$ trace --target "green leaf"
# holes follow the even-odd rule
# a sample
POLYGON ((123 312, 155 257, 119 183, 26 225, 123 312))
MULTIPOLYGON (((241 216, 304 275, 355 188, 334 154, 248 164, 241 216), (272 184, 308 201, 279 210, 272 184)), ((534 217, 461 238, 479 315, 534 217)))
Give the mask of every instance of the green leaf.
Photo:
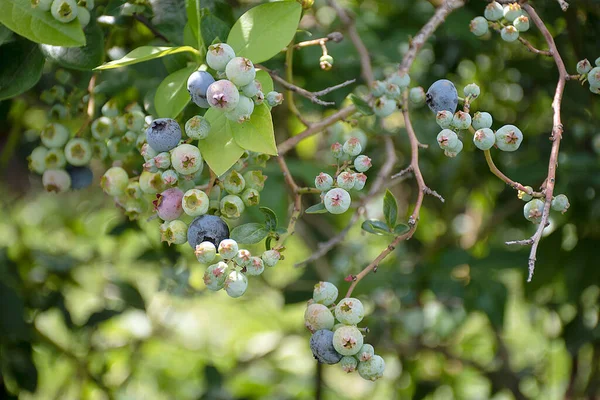
POLYGON ((115 316, 120 315, 123 311, 107 309, 102 310, 94 313, 90 315, 90 316, 84 325, 85 326, 90 328, 95 327, 99 324, 108 320, 115 316))
POLYGON ((326 213, 328 212, 325 207, 323 203, 318 203, 318 204, 311 206, 305 210, 305 213, 308 214, 321 214, 326 213))
POLYGON ((91 70, 104 61, 104 36, 102 30, 97 24, 94 23, 85 28, 86 45, 82 47, 70 47, 56 46, 44 44, 40 45, 42 51, 46 58, 66 68, 80 70, 91 70))
POLYGON ((390 229, 396 225, 398 209, 396 200, 393 194, 387 189, 383 201, 384 202, 383 206, 383 210, 384 216, 388 226, 390 229))
POLYGON ((244 244, 254 244, 259 242, 265 238, 269 233, 267 229, 264 225, 257 223, 249 223, 240 225, 233 229, 230 235, 231 238, 239 243, 244 244))
POLYGON ((271 77, 266 71, 262 70, 257 70, 256 73, 256 77, 255 79, 259 81, 261 83, 262 87, 262 91, 266 97, 266 94, 274 90, 274 86, 273 81, 271 77))
POLYGON ((273 155, 277 155, 277 148, 275 142, 273 124, 270 110, 265 103, 255 107, 250 120, 243 123, 239 123, 227 120, 229 128, 236 143, 243 148, 251 151, 273 155))
POLYGON ((194 48, 190 46, 168 47, 146 46, 142 46, 135 49, 120 59, 108 62, 95 68, 95 70, 103 70, 117 68, 142 62, 182 52, 190 52, 198 55, 198 51, 194 48))
POLYGON ((299 3, 290 1, 263 4, 252 8, 236 21, 229 34, 227 42, 234 50, 237 56, 245 56, 255 63, 259 63, 268 60, 277 54, 290 43, 294 36, 300 19, 302 8, 299 3))
POLYGON ((229 33, 231 27, 225 22, 219 18, 211 14, 206 14, 202 17, 201 26, 201 32, 202 38, 205 44, 211 44, 217 39, 224 41, 229 33))
POLYGON ((20 35, 37 43, 42 43, 60 46, 73 47, 84 46, 86 42, 84 34, 78 19, 65 24, 55 19, 50 12, 44 11, 36 7, 32 7, 31 0, 0 0, 0 22, 13 31, 20 35))
POLYGON ((190 96, 187 90, 187 78, 198 68, 195 66, 189 66, 173 73, 169 75, 161 82, 156 91, 154 98, 154 105, 159 117, 164 118, 175 118, 186 106, 190 100, 190 96))
POLYGON ((0 47, 0 100, 2 100, 16 96, 32 88, 41 78, 45 60, 43 55, 36 44, 27 40, 22 39, 6 44, 0 47))
POLYGON ((374 113, 372 108, 368 103, 368 102, 361 98, 353 94, 352 93, 349 97, 352 102, 356 107, 358 111, 367 116, 375 114, 374 113))
POLYGON ((366 231, 373 234, 382 235, 390 235, 391 233, 387 225, 383 221, 375 220, 367 220, 362 223, 361 228, 366 231))
POLYGON ((410 227, 408 225, 404 224, 399 224, 395 226, 393 230, 394 234, 398 236, 402 235, 410 231, 410 227))
POLYGON ((4 26, 5 25, 0 24, 0 46, 12 40, 13 32, 4 26))
POLYGON ((130 283, 122 281, 117 281, 112 283, 114 284, 118 290, 119 296, 128 306, 142 310, 146 310, 145 301, 138 289, 130 283))
POLYGON ((278 221, 277 216, 274 211, 267 207, 260 207, 260 210, 265 216, 266 221, 265 224, 268 231, 272 232, 276 231, 278 225, 278 221))
POLYGON ((224 113, 211 107, 204 115, 211 125, 211 129, 207 138, 198 141, 198 145, 204 159, 215 174, 219 176, 226 172, 241 156, 245 150, 239 146, 233 139, 231 131, 228 127, 230 121, 225 117, 224 113))
POLYGON ((188 24, 193 34, 196 39, 198 49, 203 49, 205 46, 201 34, 201 23, 203 11, 200 4, 200 0, 187 0, 185 1, 188 24))

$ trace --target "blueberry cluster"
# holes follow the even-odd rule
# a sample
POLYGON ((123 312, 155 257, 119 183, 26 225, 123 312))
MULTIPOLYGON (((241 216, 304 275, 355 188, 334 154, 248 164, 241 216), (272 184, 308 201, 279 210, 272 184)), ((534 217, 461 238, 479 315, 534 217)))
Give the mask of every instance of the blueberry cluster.
POLYGON ((524 32, 530 29, 530 24, 529 18, 517 2, 507 4, 503 7, 500 3, 493 1, 487 5, 484 11, 484 16, 479 16, 473 19, 470 23, 470 31, 475 35, 479 37, 488 33, 491 24, 498 24, 501 28, 500 33, 503 40, 507 42, 515 42, 519 37, 520 32, 524 32))
MULTIPOLYGON (((523 210, 524 218, 535 224, 540 224, 543 212, 544 204, 544 200, 532 197, 533 190, 530 186, 526 186, 527 192, 521 191, 518 192, 518 198, 526 202, 523 210)), ((564 214, 570 206, 567 196, 563 194, 560 194, 552 198, 551 207, 552 210, 560 212, 564 214)))
POLYGON ((77 18, 79 23, 83 27, 87 26, 91 17, 90 12, 94 7, 94 0, 32 0, 33 6, 45 11, 49 11, 56 20, 63 23, 69 23, 77 18))
MULTIPOLYGON (((210 264, 204 273, 203 280, 207 288, 212 291, 224 289, 231 298, 238 298, 246 292, 248 285, 247 276, 258 276, 262 274, 266 267, 274 267, 281 258, 281 254, 276 250, 266 250, 260 257, 254 256, 247 249, 239 249, 238 243, 232 239, 223 239, 216 246, 214 241, 209 240, 201 242, 195 246, 195 254, 199 262, 205 264, 210 264)), ((190 244, 195 243, 192 237, 195 233, 190 225, 188 233, 190 237, 190 244)), ((201 235, 206 237, 207 233, 201 235)))
POLYGON ((240 123, 248 121, 254 111, 254 107, 265 102, 271 107, 281 104, 283 100, 283 94, 273 91, 265 95, 262 91, 262 84, 256 79, 256 70, 253 64, 248 58, 235 56, 234 50, 228 45, 224 43, 219 43, 209 46, 206 56, 206 63, 216 73, 217 81, 209 71, 196 71, 189 76, 187 83, 187 89, 193 102, 201 108, 212 108, 222 111, 229 120, 240 123))
POLYGON ((344 298, 334 305, 339 293, 336 286, 329 282, 320 282, 314 286, 313 297, 309 302, 304 315, 305 325, 312 334, 310 341, 310 347, 314 356, 322 364, 341 364, 343 370, 348 373, 357 371, 363 379, 374 381, 382 377, 385 367, 383 358, 375 354, 373 346, 364 342, 363 332, 357 326, 364 317, 364 308, 360 300, 353 298, 344 298))
MULTIPOLYGON (((374 114, 383 118, 389 116, 395 111, 402 100, 402 93, 407 90, 410 83, 410 76, 406 73, 395 72, 384 81, 377 80, 373 82, 371 89, 371 93, 374 99, 372 106, 374 114)), ((418 90, 412 95, 419 103, 419 92, 418 90)))
MULTIPOLYGON (((512 152, 518 149, 523 139, 523 134, 519 128, 513 125, 505 125, 495 131, 491 129, 493 121, 492 116, 486 112, 476 112, 472 117, 467 111, 455 111, 458 103, 458 96, 455 86, 449 80, 438 80, 432 84, 427 93, 427 102, 432 111, 436 112, 436 121, 442 129, 437 136, 437 141, 440 148, 444 150, 444 154, 449 157, 454 157, 462 151, 463 144, 459 137, 461 131, 469 130, 473 132, 473 142, 476 147, 482 150, 489 150, 494 146, 503 151, 512 152)), ((469 84, 464 89, 465 103, 469 103, 480 95, 480 88, 475 84, 469 84)))
POLYGON ((322 192, 321 196, 323 204, 327 211, 333 214, 340 214, 345 212, 349 209, 351 202, 351 198, 348 191, 352 189, 357 190, 362 190, 366 183, 367 177, 364 173, 372 167, 371 160, 367 155, 361 155, 362 147, 359 139, 355 137, 350 137, 343 145, 338 142, 334 143, 331 147, 331 151, 338 164, 338 168, 334 177, 326 173, 322 172, 315 178, 315 187, 322 192))
POLYGON ((595 60, 595 66, 593 69, 590 62, 586 59, 582 60, 578 62, 576 68, 582 82, 587 81, 589 84, 589 88, 592 93, 596 94, 600 94, 600 57, 595 60))

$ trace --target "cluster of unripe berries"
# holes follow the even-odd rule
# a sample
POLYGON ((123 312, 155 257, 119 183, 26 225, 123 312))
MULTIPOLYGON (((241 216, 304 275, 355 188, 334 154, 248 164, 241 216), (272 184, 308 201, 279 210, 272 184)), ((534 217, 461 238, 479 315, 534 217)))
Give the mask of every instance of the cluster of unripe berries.
POLYGON ((343 145, 338 142, 334 143, 331 147, 331 151, 338 164, 338 170, 334 177, 326 173, 322 172, 315 178, 315 187, 322 192, 321 197, 324 205, 327 211, 333 214, 340 214, 345 212, 349 209, 351 202, 351 197, 348 191, 352 189, 361 191, 366 183, 367 177, 364 173, 372 167, 371 160, 367 155, 361 155, 362 147, 359 139, 355 137, 350 137, 343 145))
MULTIPOLYGON (((371 87, 371 94, 374 98, 372 105, 374 114, 380 117, 384 118, 392 114, 402 102, 403 94, 408 88, 411 79, 407 73, 395 72, 388 77, 385 81, 375 80, 371 87)), ((409 90, 409 99, 416 105, 422 105, 425 100, 425 94, 423 88, 416 87, 409 90)))
MULTIPOLYGON (((535 224, 539 224, 541 222, 544 208, 544 200, 532 197, 533 190, 530 186, 526 186, 527 192, 522 191, 518 191, 518 198, 526 202, 523 210, 524 218, 535 224)), ((567 196, 563 194, 560 194, 552 198, 551 207, 552 210, 560 212, 564 214, 570 206, 567 196)))
POLYGON ((586 59, 582 60, 578 62, 576 68, 579 75, 580 73, 580 79, 583 83, 586 79, 589 84, 589 88, 592 93, 596 94, 600 94, 600 57, 595 60, 595 66, 593 69, 590 62, 586 59))
MULTIPOLYGON (((486 112, 476 112, 472 117, 468 112, 456 111, 458 100, 457 90, 452 82, 442 79, 433 83, 426 94, 427 102, 432 111, 436 113, 436 121, 442 129, 437 136, 437 141, 440 148, 444 150, 444 154, 449 157, 454 157, 462 151, 463 144, 459 137, 461 131, 470 130, 473 134, 473 142, 476 147, 482 150, 489 150, 494 146, 503 151, 511 152, 518 149, 523 139, 523 133, 515 125, 505 125, 494 132, 491 128, 493 121, 492 116, 486 112)), ((480 95, 480 88, 475 84, 469 84, 464 88, 465 102, 469 103, 480 95)))
POLYGON ((77 18, 81 26, 83 27, 87 26, 90 21, 90 12, 94 7, 94 0, 32 0, 32 6, 40 9, 44 11, 49 11, 56 20, 63 23, 69 23, 77 18))
POLYGON ((241 296, 246 292, 248 285, 248 281, 247 276, 258 276, 262 274, 266 267, 274 267, 281 258, 280 252, 273 249, 263 252, 260 257, 254 256, 247 249, 239 249, 238 243, 232 239, 224 239, 217 246, 211 241, 204 241, 195 246, 195 254, 199 262, 205 264, 210 264, 204 273, 203 280, 207 288, 212 291, 216 291, 224 289, 230 297, 237 298, 241 296))
POLYGON ((340 364, 343 370, 348 373, 357 371, 361 377, 367 380, 374 381, 382 377, 385 367, 383 358, 375 354, 373 346, 364 342, 363 330, 357 327, 364 317, 364 306, 357 298, 343 298, 338 303, 334 304, 338 296, 338 288, 330 282, 320 282, 314 286, 313 297, 308 303, 304 316, 306 328, 311 332, 310 347, 314 356, 321 364, 340 364))
POLYGON ((255 107, 265 102, 271 107, 281 104, 283 100, 283 94, 273 91, 265 95, 262 91, 262 84, 256 79, 256 71, 254 65, 248 58, 235 56, 234 50, 228 45, 224 43, 209 45, 206 57, 206 64, 214 71, 217 81, 209 71, 197 71, 191 74, 187 82, 187 89, 193 102, 201 108, 212 108, 222 111, 228 119, 235 122, 242 123, 250 119, 255 107))
POLYGON ((473 19, 470 23, 470 31, 478 37, 483 36, 488 33, 490 25, 494 24, 501 27, 500 33, 503 40, 509 42, 515 42, 519 37, 520 32, 524 32, 530 29, 530 24, 529 18, 518 3, 511 3, 503 6, 495 0, 487 5, 484 11, 484 16, 479 16, 473 19))

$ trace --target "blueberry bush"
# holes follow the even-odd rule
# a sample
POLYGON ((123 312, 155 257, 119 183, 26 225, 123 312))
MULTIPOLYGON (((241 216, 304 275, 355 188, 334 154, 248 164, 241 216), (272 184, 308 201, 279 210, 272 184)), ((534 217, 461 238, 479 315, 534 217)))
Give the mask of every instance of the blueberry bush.
POLYGON ((2 194, 0 213, 0 393, 4 399, 592 399, 600 397, 600 271, 596 254, 599 239, 600 109, 600 10, 596 1, 331 0, 1 0, 0 9, 0 187, 2 194))

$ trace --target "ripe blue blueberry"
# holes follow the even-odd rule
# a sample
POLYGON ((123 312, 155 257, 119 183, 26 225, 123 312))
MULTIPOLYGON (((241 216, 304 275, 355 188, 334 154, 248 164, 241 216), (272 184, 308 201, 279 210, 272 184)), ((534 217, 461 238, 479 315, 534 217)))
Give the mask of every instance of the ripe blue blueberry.
POLYGON ((428 90, 426 94, 426 102, 430 108, 434 113, 438 113, 439 111, 446 110, 455 113, 458 103, 458 94, 456 88, 452 82, 444 78, 433 83, 428 90))
POLYGON ((440 148, 445 150, 449 148, 455 148, 459 141, 457 134, 453 131, 449 129, 442 129, 437 136, 437 141, 440 148))
POLYGON ((481 36, 485 35, 488 31, 489 30, 488 21, 483 17, 479 16, 471 20, 469 27, 470 31, 476 36, 481 36))
POLYGON ((209 108, 210 106, 206 98, 207 90, 210 85, 216 81, 211 74, 205 71, 194 71, 189 77, 187 81, 187 89, 190 95, 193 102, 198 106, 202 108, 209 108))
POLYGON ((523 139, 523 135, 521 131, 516 126, 512 125, 505 125, 496 131, 495 135, 496 137, 496 145, 500 150, 509 152, 516 151, 519 147, 523 139))
POLYGON ((484 11, 484 14, 485 18, 491 21, 496 21, 502 18, 503 16, 503 10, 502 5, 495 1, 493 1, 487 5, 484 11))
POLYGON ((515 27, 511 25, 506 25, 508 26, 503 27, 501 31, 501 37, 504 41, 508 42, 512 42, 516 41, 519 37, 519 32, 515 27))
POLYGON ((255 68, 253 64, 248 58, 242 57, 235 57, 228 62, 225 70, 228 81, 229 80, 239 87, 242 87, 249 84, 254 80, 256 76, 256 72, 255 68))
POLYGON ((196 246, 203 242, 209 241, 216 246, 223 240, 229 237, 229 229, 227 225, 220 217, 213 215, 207 215, 207 214, 195 218, 190 224, 188 228, 188 232, 187 236, 188 242, 193 249, 196 249, 196 246))
POLYGON ((161 152, 170 151, 178 145, 182 137, 181 128, 176 120, 169 118, 160 118, 152 121, 146 131, 146 140, 150 147, 157 152, 161 152))
POLYGON ((357 354, 364 344, 364 339, 362 334, 356 326, 341 326, 334 332, 333 341, 333 345, 336 351, 342 355, 347 356, 351 356, 357 354))
POLYGON ((569 200, 568 200, 567 196, 563 194, 559 194, 553 198, 551 204, 551 208, 556 211, 558 211, 564 214, 568 209, 570 206, 569 200))
POLYGON ((473 137, 473 141, 476 147, 482 150, 488 150, 492 148, 495 143, 496 137, 494 133, 491 129, 487 128, 481 128, 475 132, 473 137))
POLYGON ((311 350, 316 360, 323 364, 330 364, 328 365, 339 363, 343 356, 337 352, 333 345, 334 332, 327 329, 317 330, 311 337, 310 344, 311 350))
POLYGON ((544 207, 544 202, 541 200, 536 198, 526 203, 524 207, 524 217, 529 221, 535 224, 540 224, 542 216, 544 207))
POLYGON ((486 112, 476 112, 473 117, 472 120, 472 127, 476 130, 482 129, 485 128, 491 128, 493 121, 491 114, 490 114, 486 112))
POLYGON ((230 80, 222 79, 213 83, 208 87, 206 95, 208 102, 210 106, 223 111, 231 111, 235 109, 240 99, 240 95, 236 86, 230 80))
POLYGON ((233 49, 228 45, 224 43, 217 43, 209 46, 206 56, 206 61, 209 67, 217 71, 225 71, 227 64, 235 57, 235 53, 233 49))

